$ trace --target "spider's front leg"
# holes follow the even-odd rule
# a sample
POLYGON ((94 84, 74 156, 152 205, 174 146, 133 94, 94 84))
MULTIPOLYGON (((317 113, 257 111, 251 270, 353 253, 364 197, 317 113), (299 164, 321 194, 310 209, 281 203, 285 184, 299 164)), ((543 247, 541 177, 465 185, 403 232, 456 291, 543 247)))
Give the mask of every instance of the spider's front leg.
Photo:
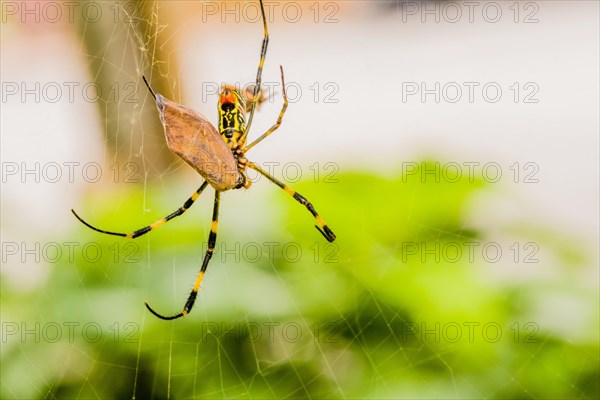
POLYGON ((143 235, 164 224, 176 217, 181 215, 190 208, 199 197, 204 189, 207 187, 208 183, 206 180, 187 201, 179 208, 170 214, 145 227, 141 228, 129 233, 122 233, 103 230, 91 225, 82 218, 72 209, 71 210, 74 215, 79 221, 92 230, 105 234, 129 238, 136 238, 143 235))
POLYGON ((315 219, 316 223, 315 227, 329 242, 333 242, 336 238, 336 236, 333 232, 327 225, 323 219, 318 213, 312 204, 305 197, 274 177, 252 162, 248 161, 246 162, 247 167, 257 171, 279 187, 301 204, 312 214, 315 219))
POLYGON ((208 266, 208 264, 213 254, 216 242, 218 223, 218 215, 220 199, 220 191, 215 191, 213 213, 210 232, 208 242, 208 247, 200 270, 197 276, 194 286, 187 299, 182 311, 178 314, 171 316, 163 316, 152 309, 147 302, 145 304, 149 311, 158 318, 165 320, 173 320, 184 316, 190 313, 193 307, 202 281, 208 266))

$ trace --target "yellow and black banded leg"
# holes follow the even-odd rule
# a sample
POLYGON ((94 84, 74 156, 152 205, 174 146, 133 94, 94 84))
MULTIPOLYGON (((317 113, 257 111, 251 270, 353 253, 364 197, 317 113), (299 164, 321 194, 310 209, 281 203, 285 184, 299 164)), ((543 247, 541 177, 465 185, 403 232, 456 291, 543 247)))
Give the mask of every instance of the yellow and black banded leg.
POLYGON ((131 233, 121 233, 102 230, 93 226, 84 220, 71 208, 72 212, 78 220, 91 229, 98 232, 111 235, 129 238, 137 238, 164 224, 170 220, 182 214, 189 209, 198 198, 202 192, 207 187, 208 183, 205 181, 191 197, 178 209, 167 216, 143 228, 137 230, 131 233))
POLYGON ((283 95, 284 103, 279 115, 276 123, 268 130, 266 132, 243 149, 244 154, 245 153, 279 128, 282 122, 283 117, 287 109, 288 105, 288 101, 286 92, 285 87, 284 75, 282 66, 280 66, 282 86, 283 88, 283 95))
POLYGON ((328 241, 332 242, 336 239, 336 235, 332 231, 326 224, 324 220, 319 215, 311 203, 303 196, 295 191, 285 184, 269 174, 252 162, 249 161, 246 163, 247 167, 255 170, 285 191, 301 204, 305 206, 314 217, 317 224, 315 226, 328 241))
POLYGON ((149 311, 158 318, 165 320, 173 320, 185 316, 192 310, 201 284, 209 262, 213 254, 216 242, 218 223, 218 216, 220 196, 220 192, 216 190, 215 195, 213 213, 211 227, 208 242, 208 247, 202 265, 195 282, 194 286, 187 299, 182 311, 178 314, 167 317, 159 314, 151 308, 147 302, 145 304, 149 311))
POLYGON ((263 23, 264 35, 261 50, 259 64, 257 72, 256 81, 254 88, 253 98, 252 105, 246 128, 246 130, 240 139, 239 143, 244 143, 247 135, 249 131, 253 120, 255 109, 256 101, 258 100, 258 96, 261 89, 262 72, 266 56, 269 39, 268 31, 265 14, 264 7, 262 0, 260 0, 260 5, 263 23))

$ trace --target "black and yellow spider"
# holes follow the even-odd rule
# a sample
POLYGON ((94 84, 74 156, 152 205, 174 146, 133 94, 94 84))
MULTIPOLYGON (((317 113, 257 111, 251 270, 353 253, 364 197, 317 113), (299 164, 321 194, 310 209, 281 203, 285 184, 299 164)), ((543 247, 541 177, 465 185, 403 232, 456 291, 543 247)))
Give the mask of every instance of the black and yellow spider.
POLYGON ((262 97, 261 79, 269 38, 263 3, 260 1, 264 34, 254 90, 252 96, 231 86, 224 85, 221 90, 218 107, 219 113, 218 132, 205 117, 197 112, 154 93, 144 77, 144 81, 155 100, 164 129, 168 147, 197 171, 205 180, 195 193, 176 211, 150 225, 127 234, 102 230, 87 223, 72 210, 73 214, 86 226, 101 233, 130 238, 135 238, 145 234, 182 214, 193 205, 205 188, 210 184, 215 190, 212 220, 207 250, 193 288, 181 312, 175 315, 166 317, 156 312, 145 302, 147 309, 157 317, 166 320, 174 319, 187 315, 192 309, 209 262, 212 256, 216 242, 220 193, 231 189, 250 188, 251 182, 246 174, 246 168, 251 168, 267 178, 307 208, 316 220, 316 227, 329 242, 335 241, 336 236, 319 215, 311 203, 303 196, 259 167, 245 157, 245 153, 279 128, 288 105, 282 66, 280 67, 284 102, 276 123, 262 135, 246 146, 246 141, 257 105, 262 97), (247 124, 245 115, 248 110, 250 112, 247 124), (246 104, 247 97, 250 104, 246 104))

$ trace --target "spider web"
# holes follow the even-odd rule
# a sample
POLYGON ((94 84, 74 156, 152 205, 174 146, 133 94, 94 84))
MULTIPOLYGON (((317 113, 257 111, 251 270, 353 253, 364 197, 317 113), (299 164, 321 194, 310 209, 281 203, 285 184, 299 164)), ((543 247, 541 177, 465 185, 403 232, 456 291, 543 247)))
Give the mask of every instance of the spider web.
MULTIPOLYGON (((35 301, 27 321, 42 321, 42 327, 54 322, 78 321, 74 341, 43 342, 43 350, 34 350, 30 339, 9 348, 22 365, 2 374, 3 398, 23 397, 12 375, 30 370, 31 397, 50 398, 267 398, 417 398, 548 397, 550 393, 592 399, 598 362, 597 345, 589 345, 598 323, 586 315, 598 309, 581 304, 597 298, 597 286, 574 283, 559 287, 555 282, 573 276, 562 267, 577 268, 577 278, 591 276, 585 253, 570 235, 559 235, 552 227, 541 233, 490 220, 486 208, 523 202, 526 212, 536 208, 516 195, 484 186, 479 176, 473 185, 427 186, 404 178, 391 162, 374 161, 369 167, 379 172, 378 163, 387 169, 383 176, 326 169, 327 162, 354 168, 341 151, 330 153, 346 136, 325 121, 339 113, 336 104, 308 101, 317 75, 333 76, 332 68, 309 67, 332 50, 308 49, 310 56, 299 60, 297 53, 339 30, 349 35, 357 28, 354 24, 312 25, 317 33, 286 27, 286 22, 276 18, 269 26, 272 36, 263 77, 273 96, 254 117, 251 138, 271 127, 281 109, 278 63, 286 67, 288 82, 303 89, 304 97, 291 105, 282 129, 252 152, 252 161, 277 163, 278 178, 291 178, 280 168, 291 161, 298 163, 305 179, 297 185, 329 222, 340 239, 332 248, 311 227, 308 213, 267 181, 258 179, 249 191, 229 191, 222 195, 217 248, 191 315, 170 323, 153 318, 142 305, 145 300, 163 314, 179 312, 193 283, 206 248, 212 201, 210 187, 186 214, 128 245, 129 241, 75 228, 81 243, 95 242, 111 256, 93 264, 79 254, 74 265, 61 264, 35 301), (497 243, 512 257, 510 246, 518 242, 521 258, 492 264, 479 258, 474 263, 421 262, 422 253, 406 258, 406 244, 458 244, 462 250, 470 242, 497 243), (524 243, 535 242, 540 263, 528 264, 523 261, 524 243), (503 329, 500 341, 483 335, 480 327, 486 324, 503 329), (555 383, 549 390, 530 376, 535 369, 555 383), (87 322, 103 330, 99 341, 80 327, 87 322), (315 127, 306 115, 326 114, 315 127), (450 202, 440 209, 431 204, 443 196, 450 202), (452 334, 457 325, 463 330, 459 341, 452 334), (567 319, 564 309, 582 311, 567 319), (560 310, 560 319, 549 315, 549 310, 560 310), (393 186, 388 199, 381 191, 393 186), (467 327, 476 327, 472 341, 467 327), (323 177, 333 170, 333 182, 323 177), (399 216, 388 215, 400 208, 399 216)), ((153 100, 141 83, 143 73, 155 91, 197 110, 216 123, 216 95, 206 93, 223 82, 246 84, 254 80, 262 31, 259 22, 222 23, 219 16, 203 21, 208 6, 183 3, 176 12, 164 2, 149 2, 144 6, 102 4, 104 15, 115 16, 114 23, 102 27, 99 44, 97 26, 83 20, 78 51, 91 72, 91 81, 117 85, 120 101, 101 100, 100 149, 89 156, 110 173, 93 189, 79 181, 84 200, 75 209, 98 227, 121 230, 140 227, 176 209, 202 182, 192 169, 168 153, 153 100), (126 102, 131 82, 136 83, 135 103, 126 102)), ((342 100, 359 110, 365 98, 348 89, 342 100)), ((361 89, 340 77, 338 86, 361 89)), ((14 308, 3 299, 3 307, 14 318, 14 308)), ((362 156, 355 157, 362 172, 362 156)), ((14 297, 27 300, 28 292, 14 297)), ((322 97, 326 88, 318 81, 322 97)))

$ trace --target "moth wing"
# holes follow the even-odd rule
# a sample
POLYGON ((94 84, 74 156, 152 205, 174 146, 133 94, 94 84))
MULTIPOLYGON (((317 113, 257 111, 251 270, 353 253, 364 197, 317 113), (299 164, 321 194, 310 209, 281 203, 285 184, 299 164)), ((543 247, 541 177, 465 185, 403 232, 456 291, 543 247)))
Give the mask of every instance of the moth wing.
POLYGON ((237 166, 237 162, 228 146, 211 123, 201 114, 189 108, 167 99, 162 95, 156 94, 156 103, 163 126, 168 147, 191 166, 217 190, 222 191, 232 189, 240 183, 241 177, 237 166))

